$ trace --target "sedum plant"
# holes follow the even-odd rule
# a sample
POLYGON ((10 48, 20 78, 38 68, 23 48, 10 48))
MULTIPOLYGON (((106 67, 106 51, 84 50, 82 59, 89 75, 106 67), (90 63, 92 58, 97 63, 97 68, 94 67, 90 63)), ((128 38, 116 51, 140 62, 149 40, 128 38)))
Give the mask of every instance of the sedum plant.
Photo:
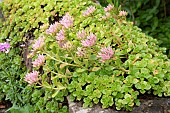
MULTIPOLYGON (((21 94, 14 94, 21 97, 19 98, 11 98, 11 100, 21 100, 18 105, 22 106, 26 104, 30 104, 34 106, 34 112, 67 112, 65 104, 65 97, 69 95, 72 101, 78 101, 82 100, 84 102, 83 107, 91 107, 95 104, 101 103, 103 108, 107 108, 111 106, 115 105, 117 110, 125 109, 130 111, 135 105, 139 106, 140 102, 138 98, 139 94, 152 93, 159 96, 170 96, 169 87, 170 81, 169 72, 169 60, 165 54, 164 56, 165 49, 158 46, 156 40, 142 33, 140 29, 132 24, 132 22, 127 22, 126 19, 127 12, 116 9, 112 3, 105 8, 88 0, 45 0, 39 1, 17 0, 11 1, 5 0, 1 5, 3 9, 5 18, 6 20, 3 27, 1 37, 1 41, 5 41, 9 38, 11 47, 9 53, 13 54, 14 59, 20 50, 19 59, 20 61, 24 61, 21 56, 23 53, 27 63, 27 72, 25 68, 21 68, 21 75, 15 74, 20 77, 13 79, 20 82, 21 87, 21 94), (25 51, 21 48, 24 43, 25 45, 25 51), (16 48, 19 50, 11 53, 16 48), (31 61, 31 65, 29 65, 29 61, 31 61)), ((23 62, 19 62, 18 65, 22 66, 23 62)), ((10 79, 13 74, 9 74, 10 79)), ((9 54, 1 53, 7 56, 9 54)), ((2 80, 1 84, 5 84, 2 80)), ((7 89, 8 90, 3 92, 12 91, 7 89)))
MULTIPOLYGON (((40 64, 42 67, 43 73, 39 75, 37 74, 35 83, 39 83, 40 86, 45 87, 49 87, 51 86, 54 91, 53 95, 54 97, 61 91, 66 89, 69 91, 71 100, 84 100, 83 107, 93 106, 93 104, 102 103, 102 108, 107 108, 115 104, 117 110, 124 108, 127 110, 132 110, 132 107, 136 105, 141 105, 137 95, 148 93, 153 93, 154 95, 163 96, 161 95, 169 96, 168 86, 169 80, 169 61, 166 55, 164 55, 165 49, 163 48, 159 48, 156 40, 142 33, 140 29, 133 26, 133 24, 125 21, 127 13, 124 11, 120 11, 112 5, 108 5, 107 7, 103 8, 99 5, 91 3, 93 2, 72 1, 73 4, 79 4, 78 6, 74 6, 76 11, 72 8, 63 14, 59 21, 55 21, 39 37, 32 45, 32 51, 29 56, 34 58, 37 57, 32 63, 38 65, 34 67, 34 71, 27 74, 26 77, 36 72, 40 69, 40 64), (47 82, 47 78, 51 77, 51 81, 47 82), (40 55, 44 55, 42 59, 39 59, 40 55)), ((31 79, 35 78, 33 74, 31 79)), ((29 79, 25 81, 29 83, 29 79)))

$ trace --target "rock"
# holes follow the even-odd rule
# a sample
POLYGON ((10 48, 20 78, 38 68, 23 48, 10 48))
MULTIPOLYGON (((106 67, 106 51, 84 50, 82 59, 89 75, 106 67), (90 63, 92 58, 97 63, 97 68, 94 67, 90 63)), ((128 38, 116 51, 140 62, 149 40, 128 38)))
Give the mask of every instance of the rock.
POLYGON ((0 113, 7 113, 7 109, 0 109, 0 113))
MULTIPOLYGON (((131 112, 130 113, 170 113, 170 98, 161 98, 155 97, 151 99, 146 99, 142 100, 141 105, 138 107, 134 107, 133 111, 131 112)), ((113 108, 103 109, 102 110, 101 105, 97 104, 99 105, 95 105, 91 108, 86 108, 85 110, 82 106, 83 102, 71 102, 69 98, 69 95, 67 98, 69 106, 69 113, 128 113, 130 112, 124 111, 118 111, 113 108)))

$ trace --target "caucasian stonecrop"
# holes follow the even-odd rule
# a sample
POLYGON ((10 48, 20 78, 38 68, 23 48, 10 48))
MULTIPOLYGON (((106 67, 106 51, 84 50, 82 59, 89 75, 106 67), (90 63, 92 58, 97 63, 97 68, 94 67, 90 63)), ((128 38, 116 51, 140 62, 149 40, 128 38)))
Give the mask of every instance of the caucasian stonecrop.
POLYGON ((30 84, 31 85, 36 82, 38 81, 38 71, 33 71, 33 72, 26 74, 26 75, 24 79, 24 80, 30 84))
POLYGON ((102 58, 101 59, 101 62, 103 62, 110 59, 113 55, 114 53, 111 47, 104 47, 104 49, 103 47, 99 53, 98 52, 98 57, 102 58))
POLYGON ((45 61, 45 56, 43 55, 38 55, 38 57, 39 58, 35 59, 36 60, 32 62, 34 68, 35 67, 39 67, 43 65, 45 61))

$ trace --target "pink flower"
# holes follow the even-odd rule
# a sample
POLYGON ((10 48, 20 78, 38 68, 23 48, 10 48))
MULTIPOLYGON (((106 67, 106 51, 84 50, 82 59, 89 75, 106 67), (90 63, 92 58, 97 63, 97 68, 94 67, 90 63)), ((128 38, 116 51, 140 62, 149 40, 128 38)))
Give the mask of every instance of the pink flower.
POLYGON ((69 42, 67 42, 63 44, 62 48, 64 49, 68 49, 72 47, 72 44, 69 42))
POLYGON ((72 47, 72 44, 70 42, 64 41, 58 41, 59 47, 64 49, 68 49, 72 47))
POLYGON ((57 41, 58 44, 60 48, 63 48, 64 44, 65 46, 66 41, 57 41))
POLYGON ((114 5, 113 7, 110 3, 108 6, 104 8, 104 11, 107 12, 113 9, 114 5))
POLYGON ((68 14, 70 13, 66 13, 65 17, 64 15, 61 21, 60 22, 65 28, 69 28, 69 27, 73 26, 73 18, 68 14))
POLYGON ((110 13, 106 12, 106 15, 102 16, 100 20, 105 20, 110 17, 110 13))
POLYGON ((80 57, 85 56, 86 52, 85 54, 85 49, 80 47, 78 47, 77 50, 76 54, 80 57))
POLYGON ((46 30, 46 34, 51 34, 57 31, 57 26, 61 25, 57 22, 55 22, 55 23, 50 25, 50 27, 46 30))
POLYGON ((90 6, 86 9, 88 10, 86 10, 81 14, 84 16, 88 16, 94 12, 95 11, 95 7, 94 6, 90 6))
POLYGON ((111 47, 106 47, 108 48, 105 47, 100 50, 102 51, 98 53, 98 57, 101 57, 101 61, 103 62, 109 59, 113 56, 114 53, 111 47))
POLYGON ((83 29, 81 32, 80 30, 77 34, 77 37, 80 39, 85 38, 86 34, 86 33, 83 29))
POLYGON ((38 67, 44 64, 45 60, 45 57, 43 55, 39 55, 37 59, 33 62, 32 61, 33 67, 38 67))
POLYGON ((60 30, 59 33, 58 32, 56 37, 57 41, 60 41, 65 39, 65 31, 64 30, 60 30))
POLYGON ((24 80, 30 84, 32 84, 38 81, 38 72, 37 71, 33 71, 33 72, 26 74, 25 79, 24 80))
POLYGON ((85 47, 89 47, 94 45, 96 42, 97 37, 92 33, 90 33, 90 35, 86 38, 88 39, 84 40, 81 41, 83 46, 85 47))
POLYGON ((125 11, 120 11, 119 14, 119 16, 126 16, 127 14, 127 12, 125 11))
POLYGON ((35 42, 32 46, 33 49, 36 50, 41 49, 44 44, 45 37, 44 36, 40 36, 35 42))

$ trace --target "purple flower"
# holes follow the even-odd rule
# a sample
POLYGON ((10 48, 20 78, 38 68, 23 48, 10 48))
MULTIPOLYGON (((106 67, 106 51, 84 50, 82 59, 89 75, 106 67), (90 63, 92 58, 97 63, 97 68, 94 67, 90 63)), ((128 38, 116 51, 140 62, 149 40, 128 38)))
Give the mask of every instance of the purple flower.
POLYGON ((96 8, 94 6, 90 6, 86 9, 88 10, 83 11, 82 15, 84 16, 88 16, 94 12, 96 8))
POLYGON ((66 13, 65 17, 64 15, 61 21, 60 22, 65 28, 69 28, 69 27, 73 26, 73 18, 68 14, 70 13, 66 13))
POLYGON ((120 11, 119 14, 119 16, 126 16, 127 14, 127 12, 125 11, 120 11))
POLYGON ((84 48, 78 47, 77 50, 76 54, 80 57, 86 56, 85 55, 86 53, 84 48))
POLYGON ((104 8, 104 11, 107 12, 113 9, 114 5, 113 7, 110 3, 108 6, 104 8))
POLYGON ((32 61, 33 67, 38 67, 44 64, 45 60, 45 57, 43 55, 39 55, 37 59, 33 62, 32 61))
POLYGON ((98 53, 98 57, 101 57, 101 62, 103 62, 109 59, 113 56, 114 53, 111 47, 106 47, 108 48, 105 47, 100 50, 102 51, 98 53))
POLYGON ((82 46, 87 47, 93 46, 96 42, 97 37, 92 33, 90 33, 90 35, 86 38, 88 39, 84 40, 81 41, 82 45, 82 46))
POLYGON ((24 80, 30 84, 30 85, 38 81, 38 72, 37 71, 33 71, 33 72, 26 74, 25 79, 24 80))
POLYGON ((5 42, 6 43, 0 43, 0 51, 3 52, 8 51, 9 47, 10 49, 10 44, 5 42))
POLYGON ((78 31, 77 36, 79 39, 85 38, 86 34, 86 33, 83 29, 82 31, 78 31))
POLYGON ((36 50, 41 49, 44 44, 45 37, 44 36, 40 36, 35 42, 32 46, 33 49, 36 50))
POLYGON ((51 34, 56 32, 57 31, 57 27, 61 24, 57 22, 55 22, 55 23, 50 25, 50 27, 46 30, 46 34, 51 34))
POLYGON ((65 31, 64 30, 60 30, 58 34, 57 32, 56 40, 59 41, 66 39, 65 38, 65 31))

